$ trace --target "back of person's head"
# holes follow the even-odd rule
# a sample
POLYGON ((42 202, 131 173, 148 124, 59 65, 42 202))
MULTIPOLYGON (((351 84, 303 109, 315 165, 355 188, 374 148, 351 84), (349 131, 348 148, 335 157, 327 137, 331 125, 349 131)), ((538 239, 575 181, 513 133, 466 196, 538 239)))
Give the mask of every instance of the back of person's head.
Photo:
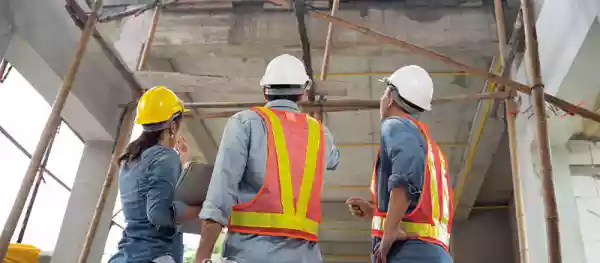
POLYGON ((137 161, 145 150, 159 144, 164 146, 173 148, 179 136, 183 114, 186 110, 183 105, 182 101, 170 90, 162 86, 157 86, 145 92, 140 99, 137 107, 136 124, 142 125, 143 131, 140 136, 128 144, 123 155, 119 158, 120 163, 126 162, 126 164, 137 161))
POLYGON ((430 111, 434 88, 434 84, 428 72, 424 69, 415 65, 409 65, 396 70, 392 75, 384 80, 385 82, 391 90, 392 97, 398 106, 409 113, 428 111, 430 111))
POLYGON ((307 74, 303 63, 297 58, 287 54, 283 54, 273 59, 267 66, 264 74, 260 82, 266 99, 269 101, 282 99, 296 102, 300 101, 307 88, 311 83, 311 81, 307 74))

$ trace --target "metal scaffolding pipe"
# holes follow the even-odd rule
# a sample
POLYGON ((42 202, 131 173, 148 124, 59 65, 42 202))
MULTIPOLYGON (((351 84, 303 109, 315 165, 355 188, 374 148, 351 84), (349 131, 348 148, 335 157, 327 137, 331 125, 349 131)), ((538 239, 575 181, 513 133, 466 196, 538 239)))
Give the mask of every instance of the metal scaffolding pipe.
POLYGON ((41 134, 40 139, 32 156, 26 173, 12 208, 7 219, 0 237, 0 258, 4 258, 22 212, 26 203, 27 197, 32 187, 43 157, 52 139, 56 134, 57 129, 60 124, 61 118, 60 114, 66 102, 68 96, 72 88, 72 85, 89 41, 93 33, 102 5, 103 0, 96 0, 91 13, 86 22, 78 43, 74 57, 70 63, 56 98, 52 106, 50 115, 41 134))
POLYGON ((559 220, 552 171, 548 133, 547 119, 544 98, 545 94, 542 82, 538 47, 533 4, 531 0, 521 0, 521 7, 523 11, 523 19, 525 32, 526 54, 527 58, 526 61, 530 82, 533 86, 532 91, 532 105, 536 119, 538 150, 541 167, 541 175, 543 198, 545 207, 547 235, 548 255, 549 263, 558 263, 562 262, 560 246, 559 220))
MULTIPOLYGON (((527 263, 525 235, 525 226, 524 213, 520 185, 520 181, 518 167, 518 159, 517 142, 516 125, 515 123, 517 108, 515 101, 511 97, 505 98, 505 115, 507 126, 509 145, 513 186, 513 197, 515 205, 515 209, 520 263, 527 263)), ((499 41, 499 50, 500 60, 503 66, 503 75, 508 75, 509 70, 513 60, 515 50, 511 50, 512 55, 510 59, 506 59, 507 45, 505 38, 506 31, 503 11, 502 0, 495 0, 494 3, 498 37, 499 41)), ((518 20, 522 19, 522 14, 520 11, 516 19, 515 24, 520 24, 518 20)), ((498 90, 504 90, 504 86, 499 86, 498 90)), ((509 92, 513 91, 510 87, 509 92)))
MULTIPOLYGON (((115 176, 119 167, 118 160, 123 153, 124 149, 127 144, 127 139, 130 135, 133 127, 133 122, 135 115, 135 103, 128 104, 123 113, 119 126, 117 138, 114 145, 113 152, 105 180, 97 203, 94 212, 83 246, 78 259, 78 263, 86 263, 88 258, 101 216, 105 206, 107 198, 114 181, 115 176)), ((140 71, 144 69, 156 30, 160 15, 161 7, 159 4, 154 7, 153 19, 148 34, 147 39, 143 45, 141 54, 136 67, 136 70, 140 71)), ((144 90, 138 90, 140 95, 144 90)))
MULTIPOLYGON (((36 200, 40 185, 44 179, 44 175, 45 169, 47 165, 51 151, 55 137, 52 137, 48 147, 44 155, 43 160, 38 170, 38 174, 33 188, 29 202, 26 209, 20 231, 16 243, 22 243, 29 220, 36 200)), ((59 127, 56 133, 58 134, 60 127, 59 127)))
MULTIPOLYGON (((335 100, 311 102, 305 101, 299 102, 297 105, 308 108, 317 108, 324 107, 326 111, 328 107, 344 107, 349 108, 346 110, 354 110, 353 107, 373 109, 379 108, 379 100, 368 100, 351 99, 347 100, 335 100)), ((504 99, 507 97, 507 93, 503 92, 490 92, 488 93, 481 93, 435 98, 432 101, 433 104, 438 104, 462 101, 473 101, 491 99, 504 99)), ((249 108, 258 106, 262 106, 266 103, 264 101, 256 102, 196 102, 184 103, 186 108, 210 108, 214 109, 219 108, 249 108)))

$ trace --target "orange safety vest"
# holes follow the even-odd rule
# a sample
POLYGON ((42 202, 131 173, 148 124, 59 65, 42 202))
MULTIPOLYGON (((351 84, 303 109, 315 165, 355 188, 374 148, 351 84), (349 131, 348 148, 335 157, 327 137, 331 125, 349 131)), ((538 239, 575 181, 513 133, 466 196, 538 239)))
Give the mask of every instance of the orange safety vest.
POLYGON ((267 134, 267 148, 266 171, 263 185, 252 199, 246 203, 233 205, 227 231, 234 232, 272 236, 282 236, 317 241, 320 218, 320 199, 324 166, 324 156, 325 140, 321 123, 306 114, 271 109, 263 107, 257 107, 250 109, 260 115, 266 124, 267 134))
MULTIPOLYGON (((415 209, 409 213, 405 215, 400 223, 400 227, 406 232, 416 234, 418 239, 431 243, 438 244, 448 251, 451 232, 451 226, 453 214, 452 195, 452 190, 448 176, 448 170, 445 156, 436 143, 430 138, 425 125, 407 116, 419 129, 424 136, 427 146, 427 153, 424 172, 424 179, 423 188, 419 200, 415 209)), ((375 203, 375 209, 372 221, 371 234, 375 237, 383 237, 386 212, 377 210, 376 175, 376 163, 372 177, 370 188, 373 199, 375 203)))

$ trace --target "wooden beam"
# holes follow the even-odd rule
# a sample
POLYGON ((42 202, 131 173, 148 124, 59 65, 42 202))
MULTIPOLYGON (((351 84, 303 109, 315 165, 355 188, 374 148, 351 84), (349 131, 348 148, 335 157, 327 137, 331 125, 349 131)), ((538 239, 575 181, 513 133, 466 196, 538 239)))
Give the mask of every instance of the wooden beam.
MULTIPOLYGON (((162 72, 140 71, 134 73, 137 80, 143 87, 151 87, 159 85, 163 85, 168 87, 175 92, 192 92, 196 91, 201 92, 210 92, 210 95, 226 94, 247 95, 251 95, 259 93, 260 89, 260 78, 231 77, 225 76, 204 76, 184 74, 177 72, 162 72)), ((324 89, 318 94, 333 96, 346 96, 348 88, 356 87, 355 83, 347 81, 330 81, 324 82, 320 81, 316 81, 319 86, 324 89)))
MULTIPOLYGON (((379 100, 366 100, 350 99, 348 100, 334 100, 311 102, 304 101, 299 103, 299 106, 309 108, 332 107, 346 107, 350 108, 353 107, 360 108, 379 109, 379 100)), ((436 104, 449 103, 461 101, 469 101, 491 99, 505 99, 508 95, 504 92, 492 92, 488 93, 480 93, 465 95, 459 95, 447 97, 435 98, 432 100, 432 104, 436 104)), ((265 101, 258 101, 256 102, 199 102, 185 103, 185 107, 190 108, 204 108, 208 109, 227 108, 247 108, 264 105, 265 101)))

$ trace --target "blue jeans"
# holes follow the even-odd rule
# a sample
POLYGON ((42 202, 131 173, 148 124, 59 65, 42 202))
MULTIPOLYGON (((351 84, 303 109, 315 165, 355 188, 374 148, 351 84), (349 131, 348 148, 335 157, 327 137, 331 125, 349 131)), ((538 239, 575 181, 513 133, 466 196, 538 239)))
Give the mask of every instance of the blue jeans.
MULTIPOLYGON (((393 244, 387 257, 387 262, 390 263, 453 263, 453 260, 447 251, 439 245, 429 243, 418 240, 410 240, 406 241, 397 241, 393 244)), ((375 238, 372 243, 374 248, 376 244, 380 242, 380 238, 375 238)), ((374 262, 373 256, 371 261, 374 262)))

